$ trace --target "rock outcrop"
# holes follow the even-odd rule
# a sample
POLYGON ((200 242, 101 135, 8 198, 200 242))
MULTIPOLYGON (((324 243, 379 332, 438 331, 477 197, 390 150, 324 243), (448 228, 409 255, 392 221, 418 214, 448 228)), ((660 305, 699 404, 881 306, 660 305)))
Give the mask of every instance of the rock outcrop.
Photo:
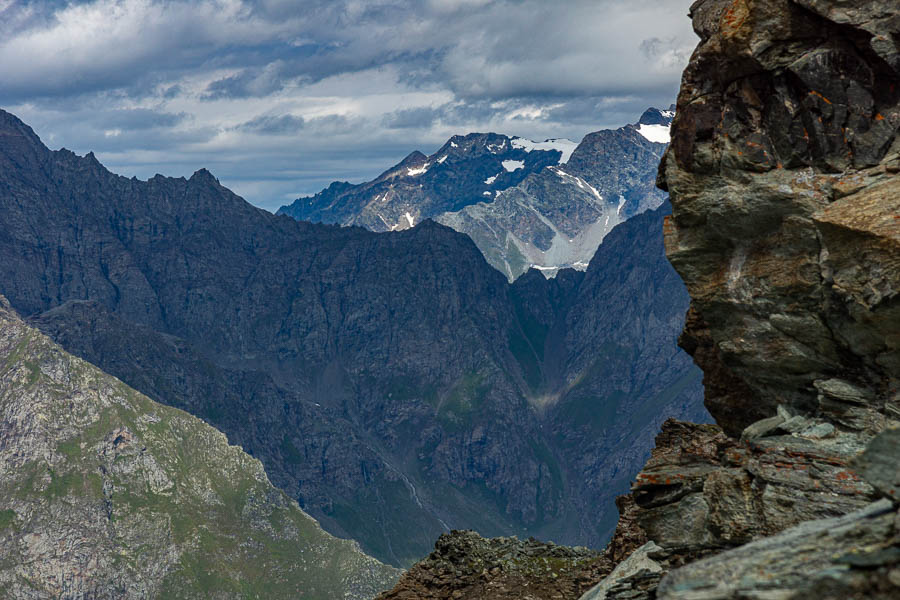
POLYGON ((17 317, 5 299, 0 296, 0 596, 9 599, 78 598, 110 599, 133 598, 246 598, 249 591, 267 598, 369 599, 395 582, 399 572, 363 554, 356 543, 331 537, 291 499, 271 485, 260 463, 229 443, 223 434, 183 411, 159 405, 91 365, 68 354, 17 317))
MULTIPOLYGON (((674 212, 665 230, 668 256, 685 281, 693 300, 682 343, 706 374, 706 405, 726 434, 741 439, 703 479, 705 508, 691 512, 707 525, 688 537, 724 547, 736 541, 755 541, 672 572, 659 586, 659 598, 830 597, 897 597, 900 587, 887 581, 897 554, 896 505, 886 500, 866 503, 886 493, 882 481, 858 461, 864 448, 870 464, 897 464, 900 454, 891 442, 898 417, 900 365, 900 104, 900 10, 895 3, 875 0, 850 3, 833 0, 704 1, 692 6, 693 25, 701 39, 683 79, 670 146, 660 170, 660 184, 670 192, 674 212)), ((639 520, 662 546, 685 543, 649 511, 639 520)), ((639 475, 634 494, 639 503, 645 484, 639 475)))
POLYGON ((662 549, 648 554, 660 567, 661 584, 642 591, 625 581, 611 597, 688 599, 787 598, 886 598, 899 596, 897 506, 891 483, 900 453, 896 444, 900 335, 900 77, 900 11, 895 3, 788 0, 695 2, 691 14, 701 42, 685 72, 670 147, 660 168, 660 183, 670 194, 674 212, 665 229, 668 256, 688 287, 692 300, 682 343, 705 373, 706 405, 722 429, 671 423, 664 429, 653 457, 632 487, 639 527, 662 549))
POLYGON ((702 39, 684 75, 671 144, 660 172, 660 182, 671 194, 674 214, 666 230, 667 254, 690 290, 692 313, 683 343, 715 384, 707 387, 706 406, 732 437, 761 418, 774 417, 777 405, 792 413, 819 414, 842 427, 870 435, 900 415, 898 392, 900 311, 897 295, 900 276, 900 180, 900 86, 897 6, 889 1, 843 2, 820 0, 712 1, 696 2, 692 10, 695 29, 702 39))
POLYGON ((394 589, 379 596, 377 600, 449 600, 461 598, 490 598, 500 600, 543 600, 578 597, 596 577, 597 553, 586 548, 570 548, 537 541, 533 539, 502 538, 484 539, 474 531, 453 531, 441 536, 435 545, 435 550, 406 573, 394 589))

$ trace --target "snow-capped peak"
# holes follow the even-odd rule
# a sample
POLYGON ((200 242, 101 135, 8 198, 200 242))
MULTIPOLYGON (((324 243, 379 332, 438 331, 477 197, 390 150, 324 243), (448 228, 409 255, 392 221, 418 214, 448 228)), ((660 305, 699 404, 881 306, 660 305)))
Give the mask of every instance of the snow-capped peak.
POLYGON ((408 168, 407 171, 408 176, 416 176, 425 173, 428 169, 431 163, 426 163, 420 167, 414 168, 408 168))
POLYGON ((639 124, 637 128, 638 133, 648 140, 655 143, 662 143, 667 144, 670 140, 670 125, 653 124, 655 125, 639 124))

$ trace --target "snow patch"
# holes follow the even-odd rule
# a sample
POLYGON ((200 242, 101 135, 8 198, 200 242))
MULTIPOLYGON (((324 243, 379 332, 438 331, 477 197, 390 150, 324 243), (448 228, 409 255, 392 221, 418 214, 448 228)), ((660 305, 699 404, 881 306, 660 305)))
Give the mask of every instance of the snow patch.
POLYGON ((459 145, 452 141, 451 140, 450 145, 453 148, 457 148, 458 146, 459 145))
POLYGON ((406 212, 404 216, 407 220, 410 228, 414 227, 414 217, 408 212, 406 212))
POLYGON ((553 167, 549 168, 563 180, 572 180, 580 188, 591 193, 598 201, 602 202, 603 198, 597 189, 579 177, 570 174, 559 168, 553 167))
POLYGON ((484 191, 483 194, 485 196, 490 196, 492 195, 490 191, 484 191))
POLYGON ((660 113, 666 118, 674 118, 675 114, 676 114, 675 111, 669 110, 664 110, 660 113))
POLYGON ((416 176, 425 173, 428 169, 431 163, 426 163, 420 167, 416 168, 407 168, 407 172, 409 176, 416 176))
POLYGON ((499 174, 498 175, 492 176, 487 178, 484 182, 484 183, 488 185, 492 185, 496 180, 498 178, 499 174))
POLYGON ((656 143, 669 143, 670 139, 670 126, 666 125, 652 125, 640 124, 637 129, 638 133, 650 141, 656 143))
POLYGON ((443 155, 437 160, 437 164, 441 164, 446 161, 448 157, 447 155, 443 155))
POLYGON ((516 170, 524 168, 524 162, 515 160, 506 160, 502 161, 502 165, 505 170, 509 172, 512 172, 516 170))
POLYGON ((549 139, 542 142, 536 142, 524 138, 516 137, 511 140, 512 147, 530 152, 533 150, 539 150, 550 151, 555 150, 561 152, 561 157, 558 164, 563 164, 567 163, 578 144, 570 140, 562 138, 560 139, 549 139))

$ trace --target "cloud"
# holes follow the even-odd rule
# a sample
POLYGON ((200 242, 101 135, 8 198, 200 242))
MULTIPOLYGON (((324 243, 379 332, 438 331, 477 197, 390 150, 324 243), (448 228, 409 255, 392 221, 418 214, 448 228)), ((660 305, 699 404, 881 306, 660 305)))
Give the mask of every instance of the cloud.
POLYGON ((295 133, 304 127, 306 121, 301 117, 287 114, 278 116, 259 116, 238 126, 240 130, 258 133, 268 135, 278 135, 288 133, 295 133))
POLYGON ((398 129, 421 128, 425 128, 430 127, 439 116, 439 112, 429 107, 415 107, 417 108, 402 109, 394 111, 384 116, 383 123, 385 127, 398 129))
POLYGON ((324 179, 359 179, 373 176, 415 148, 430 153, 453 134, 489 130, 535 138, 567 136, 576 139, 593 130, 633 122, 648 105, 668 105, 674 99, 682 69, 695 42, 687 14, 691 0, 569 0, 563 4, 539 0, 247 0, 31 0, 0 0, 0 105, 28 120, 50 145, 95 152, 125 174, 144 176, 151 170, 184 174, 208 165, 226 183, 232 174, 256 203, 275 208, 291 194, 313 193, 324 179))

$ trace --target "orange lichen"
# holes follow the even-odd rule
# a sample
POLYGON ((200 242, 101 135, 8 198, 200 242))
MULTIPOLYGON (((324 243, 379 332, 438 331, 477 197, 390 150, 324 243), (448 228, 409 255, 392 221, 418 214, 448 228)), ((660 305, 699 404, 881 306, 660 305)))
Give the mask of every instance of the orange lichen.
POLYGON ((732 34, 742 27, 749 15, 749 11, 744 0, 735 0, 729 8, 724 14, 721 23, 721 27, 723 34, 732 34))
POLYGON ((833 104, 830 100, 823 96, 820 92, 813 90, 808 93, 819 98, 829 105, 833 104))

